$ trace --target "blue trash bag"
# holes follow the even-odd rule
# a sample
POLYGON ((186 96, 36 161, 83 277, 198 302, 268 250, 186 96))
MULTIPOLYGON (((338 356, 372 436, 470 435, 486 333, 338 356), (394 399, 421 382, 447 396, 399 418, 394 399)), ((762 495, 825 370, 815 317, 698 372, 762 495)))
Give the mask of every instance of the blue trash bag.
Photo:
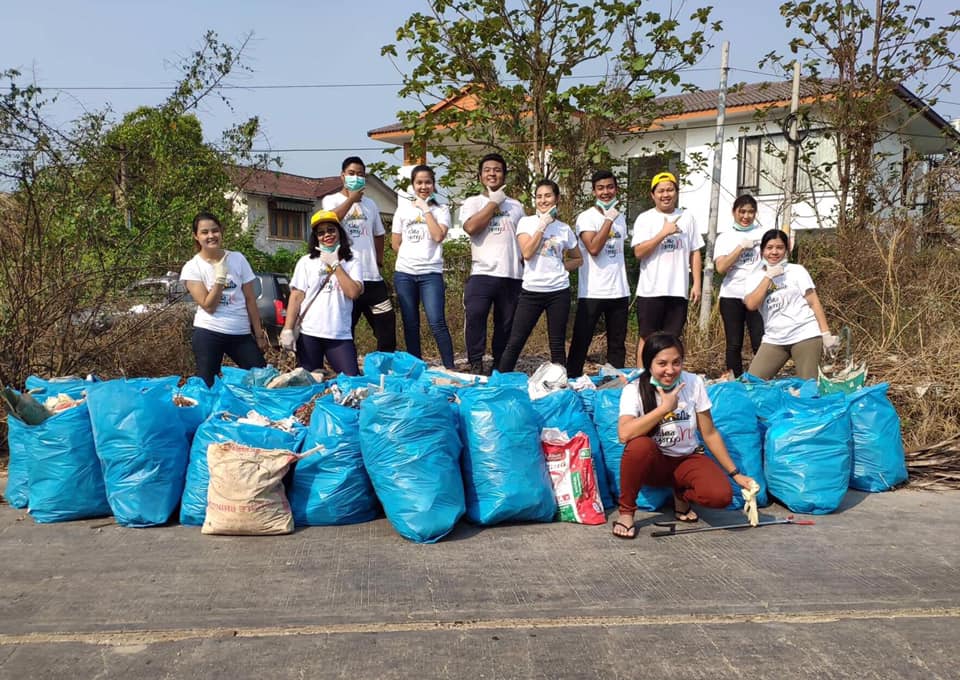
POLYGON ((8 436, 8 448, 9 454, 7 470, 7 482, 4 492, 4 498, 10 506, 20 509, 27 507, 29 496, 29 461, 30 427, 20 420, 8 414, 7 418, 8 436))
POLYGON ((252 410, 273 420, 280 420, 291 417, 298 408, 311 401, 313 397, 326 389, 326 383, 278 388, 248 387, 226 384, 217 396, 211 412, 228 412, 241 416, 252 410))
POLYGON ((381 379, 383 382, 384 391, 398 393, 406 391, 414 384, 413 380, 405 377, 385 374, 376 377, 360 376, 347 376, 343 374, 339 374, 336 379, 337 385, 344 394, 360 387, 367 387, 371 394, 379 390, 381 379))
MULTIPOLYGON (((603 455, 601 439, 593 422, 586 410, 578 393, 569 389, 554 392, 532 402, 534 408, 540 416, 543 428, 555 428, 566 433, 568 437, 573 437, 578 432, 583 432, 590 440, 591 454, 598 488, 602 504, 608 510, 617 506, 610 489, 603 455)), ((596 395, 596 390, 588 390, 596 395)))
POLYGON ((245 385, 245 381, 249 373, 249 369, 243 369, 231 366, 221 366, 222 382, 227 385, 245 385))
MULTIPOLYGON (((606 470, 608 485, 611 493, 614 497, 615 505, 619 505, 620 487, 620 465, 625 445, 619 441, 617 432, 619 415, 619 403, 623 388, 608 388, 597 391, 594 407, 594 422, 601 440, 603 459, 606 470)), ((672 497, 672 489, 667 487, 643 486, 638 495, 636 503, 639 510, 656 511, 672 497)))
POLYGON ((65 394, 74 399, 79 399, 90 386, 98 382, 97 377, 91 376, 89 380, 73 376, 46 379, 32 374, 25 380, 25 390, 37 396, 53 396, 59 394, 65 394))
POLYGON ((145 383, 141 381, 113 380, 96 384, 88 390, 88 403, 97 456, 101 461, 108 501, 118 524, 129 527, 145 527, 165 524, 175 511, 183 492, 189 445, 177 407, 172 400, 180 377, 153 379, 145 383))
POLYGON ((787 399, 791 397, 790 389, 799 391, 802 397, 816 398, 818 391, 816 380, 806 380, 794 377, 777 379, 767 381, 745 372, 740 379, 755 407, 760 426, 761 435, 766 429, 768 424, 776 413, 786 406, 787 399))
POLYGON ((185 383, 177 392, 180 396, 196 401, 195 405, 178 406, 177 414, 183 424, 187 440, 191 442, 197 428, 213 411, 214 406, 224 386, 222 382, 218 377, 214 377, 214 384, 209 388, 203 379, 195 375, 187 379, 185 383))
POLYGON ((422 360, 406 352, 399 351, 394 353, 374 352, 365 355, 363 362, 363 374, 374 383, 379 383, 380 375, 388 375, 415 380, 427 369, 427 364, 422 360))
MULTIPOLYGON (((744 384, 738 381, 728 381, 707 386, 706 391, 712 403, 711 414, 716 428, 720 433, 730 456, 739 470, 756 481, 761 488, 756 497, 758 506, 767 506, 769 502, 764 475, 762 450, 763 442, 755 407, 744 384)), ((744 504, 740 486, 730 479, 728 479, 734 497, 727 509, 742 509, 744 504)), ((713 459, 713 455, 700 437, 706 451, 713 459)))
POLYGON ((494 369, 487 382, 488 387, 503 387, 508 386, 517 387, 525 391, 528 391, 529 378, 524 372, 514 372, 502 373, 494 369))
POLYGON ((248 387, 265 387, 272 380, 280 375, 280 370, 269 364, 264 367, 252 367, 243 378, 242 385, 248 387))
POLYGON ((476 524, 492 525, 508 521, 551 522, 557 513, 557 504, 540 441, 540 419, 527 393, 513 387, 484 387, 464 391, 460 407, 461 428, 465 443, 461 463, 468 520, 476 524))
POLYGON ((360 411, 361 449, 365 466, 388 519, 399 534, 411 541, 426 543, 435 542, 450 532, 465 511, 464 487, 460 469, 461 443, 449 404, 441 397, 414 392, 398 393, 385 392, 373 395, 362 403, 360 411))
POLYGON ((764 463, 768 492, 777 498, 792 511, 811 514, 826 514, 837 510, 847 491, 852 467, 852 449, 850 424, 843 393, 814 399, 789 397, 781 411, 774 415, 765 434, 764 463))
POLYGON ((886 491, 906 481, 908 476, 899 418, 893 405, 887 397, 888 384, 882 383, 846 395, 853 438, 853 460, 850 487, 869 492, 886 491))
POLYGON ((304 452, 322 444, 323 450, 307 455, 295 463, 288 496, 296 526, 342 525, 369 521, 376 517, 379 505, 363 462, 360 445, 359 411, 336 404, 329 396, 316 401, 303 445, 304 452))
POLYGON ((583 389, 585 390, 575 391, 575 393, 579 398, 584 410, 593 421, 593 416, 596 398, 598 390, 592 389, 583 389))
POLYGON ((106 495, 101 462, 97 456, 87 402, 83 401, 74 407, 58 412, 39 425, 34 426, 24 425, 30 432, 25 441, 28 448, 29 512, 37 523, 46 523, 108 516, 112 513, 106 495))
POLYGON ((297 425, 292 433, 279 429, 238 422, 237 415, 215 411, 198 429, 191 445, 183 495, 181 499, 180 522, 186 525, 201 526, 204 522, 207 503, 207 492, 209 484, 209 470, 207 462, 207 450, 210 444, 232 441, 251 447, 267 449, 280 449, 299 452, 305 433, 305 428, 297 425))

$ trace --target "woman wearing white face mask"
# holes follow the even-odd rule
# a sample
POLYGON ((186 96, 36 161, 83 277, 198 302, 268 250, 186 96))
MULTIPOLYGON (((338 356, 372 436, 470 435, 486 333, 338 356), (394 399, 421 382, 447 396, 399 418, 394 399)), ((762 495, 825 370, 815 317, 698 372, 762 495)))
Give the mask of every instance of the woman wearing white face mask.
POLYGON ((557 219, 557 205, 559 198, 559 187, 554 181, 543 179, 536 184, 535 203, 537 214, 522 218, 517 226, 517 238, 525 263, 520 294, 510 336, 498 367, 501 372, 514 371, 520 353, 542 314, 546 311, 551 362, 565 366, 565 337, 570 308, 570 291, 569 272, 580 267, 583 262, 576 235, 569 225, 557 219))
POLYGON ((746 285, 748 278, 761 266, 760 241, 764 231, 755 221, 757 210, 757 202, 752 196, 744 194, 738 197, 733 204, 734 225, 732 229, 719 235, 715 244, 714 257, 717 272, 725 275, 720 288, 719 309, 723 322, 726 344, 725 358, 727 370, 738 378, 743 372, 742 353, 745 323, 750 336, 751 346, 755 355, 758 350, 763 336, 763 321, 759 312, 748 310, 744 304, 743 299, 747 292, 746 285))
POLYGON ((352 252, 349 240, 336 214, 331 211, 321 210, 312 215, 308 255, 301 257, 294 269, 285 325, 280 335, 280 344, 287 350, 296 351, 299 365, 309 371, 322 370, 325 358, 334 372, 353 376, 359 374, 357 356, 351 326, 352 303, 363 291, 363 273, 360 261, 352 252), (300 317, 300 337, 295 339, 293 330, 300 317))
POLYGON ((764 324, 763 340, 749 368, 750 374, 763 379, 770 379, 781 369, 788 359, 793 358, 798 378, 816 378, 821 351, 832 348, 837 342, 837 337, 830 334, 826 318, 808 271, 801 265, 787 262, 789 236, 781 230, 772 229, 764 233, 761 242, 762 266, 748 279, 744 301, 747 309, 760 311, 764 324))

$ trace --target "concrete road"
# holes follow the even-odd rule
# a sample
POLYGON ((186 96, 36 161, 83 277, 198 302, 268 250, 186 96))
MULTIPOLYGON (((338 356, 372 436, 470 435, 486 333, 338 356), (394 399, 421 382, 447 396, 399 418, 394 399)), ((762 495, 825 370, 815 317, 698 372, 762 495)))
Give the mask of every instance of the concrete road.
MULTIPOLYGON (((0 564, 4 565, 0 606, 0 678, 513 678, 960 678, 960 492, 940 494, 903 490, 876 496, 851 492, 839 513, 816 518, 816 526, 777 526, 654 539, 645 525, 635 541, 613 539, 608 528, 565 524, 505 526, 482 530, 466 525, 436 545, 414 545, 397 536, 385 519, 356 526, 302 529, 287 537, 243 538, 202 536, 197 528, 124 529, 103 520, 39 526, 24 512, 0 506, 0 564)), ((704 525, 740 521, 739 513, 703 512, 704 525)), ((761 514, 781 518, 788 512, 774 505, 761 514)), ((664 518, 650 514, 641 523, 664 518)))

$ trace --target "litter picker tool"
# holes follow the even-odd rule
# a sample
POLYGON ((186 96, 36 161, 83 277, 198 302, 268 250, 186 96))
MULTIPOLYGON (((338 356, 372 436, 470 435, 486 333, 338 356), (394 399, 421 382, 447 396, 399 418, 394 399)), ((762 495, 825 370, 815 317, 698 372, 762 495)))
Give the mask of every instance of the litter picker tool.
MULTIPOLYGON (((651 536, 656 537, 665 537, 683 534, 722 530, 752 528, 753 525, 747 522, 725 525, 688 528, 678 529, 675 522, 658 522, 653 524, 658 527, 664 527, 664 530, 651 532, 651 536)), ((783 519, 760 521, 756 526, 765 526, 786 524, 803 525, 814 525, 816 521, 808 519, 795 519, 794 515, 790 515, 783 519)))

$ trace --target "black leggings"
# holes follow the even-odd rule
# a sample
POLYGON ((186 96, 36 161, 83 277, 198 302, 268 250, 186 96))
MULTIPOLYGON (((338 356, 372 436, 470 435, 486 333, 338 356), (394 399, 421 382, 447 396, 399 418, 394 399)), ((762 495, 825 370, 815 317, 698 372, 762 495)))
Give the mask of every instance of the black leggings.
POLYGON ((196 361, 196 374, 204 380, 208 387, 213 385, 215 376, 220 372, 224 354, 228 355, 240 368, 245 369, 266 366, 265 359, 252 334, 234 335, 221 333, 198 327, 194 327, 191 341, 196 361))
POLYGON ((719 301, 719 310, 723 323, 726 342, 725 359, 727 368, 732 370, 737 378, 743 373, 742 354, 744 338, 744 326, 745 322, 750 336, 752 351, 756 354, 760 346, 764 330, 762 317, 759 311, 749 311, 741 299, 721 297, 719 301))
POLYGON ((578 300, 567 363, 568 377, 575 378, 583 375, 583 368, 596 326, 601 316, 604 318, 607 338, 607 362, 617 368, 623 368, 625 364, 629 297, 612 299, 580 298, 578 300))
POLYGON ((569 288, 553 292, 533 292, 522 289, 518 301, 510 336, 498 367, 499 372, 510 372, 514 370, 520 353, 542 314, 546 311, 551 362, 565 366, 565 337, 571 302, 569 288))

